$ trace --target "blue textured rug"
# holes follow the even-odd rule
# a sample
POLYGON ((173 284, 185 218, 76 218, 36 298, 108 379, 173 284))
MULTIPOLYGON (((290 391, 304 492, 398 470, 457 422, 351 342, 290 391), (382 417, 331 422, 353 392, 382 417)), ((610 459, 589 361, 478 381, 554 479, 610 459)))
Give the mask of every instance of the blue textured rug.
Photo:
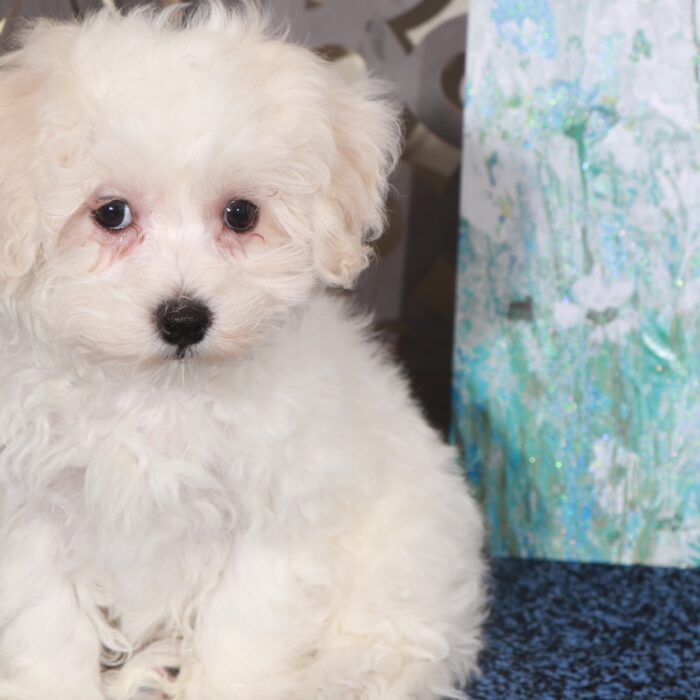
POLYGON ((683 570, 634 566, 617 566, 504 559, 495 559, 492 565, 492 609, 487 629, 487 646, 481 657, 483 675, 468 690, 471 700, 648 700, 700 700, 700 569, 683 570))

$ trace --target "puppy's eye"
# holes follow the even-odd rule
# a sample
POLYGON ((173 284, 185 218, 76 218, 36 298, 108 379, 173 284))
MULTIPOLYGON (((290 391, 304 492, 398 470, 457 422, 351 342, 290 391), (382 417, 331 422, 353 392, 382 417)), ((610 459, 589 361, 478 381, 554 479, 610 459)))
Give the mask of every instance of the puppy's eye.
POLYGON ((256 224, 258 217, 258 207, 254 204, 246 200, 241 199, 230 201, 225 208, 223 214, 223 219, 226 226, 233 231, 239 233, 243 233, 249 231, 256 224))
POLYGON ((92 213, 93 217, 98 224, 105 229, 119 231, 129 226, 132 222, 132 215, 128 203, 122 200, 112 200, 96 209, 92 213))

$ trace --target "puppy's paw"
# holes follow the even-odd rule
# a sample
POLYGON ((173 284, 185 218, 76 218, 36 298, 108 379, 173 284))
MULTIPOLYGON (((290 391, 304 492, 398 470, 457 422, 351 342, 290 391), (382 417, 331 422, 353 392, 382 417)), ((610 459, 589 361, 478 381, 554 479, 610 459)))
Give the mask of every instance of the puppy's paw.
POLYGON ((325 683, 321 686, 304 690, 299 697, 313 697, 317 700, 385 700, 390 697, 387 693, 387 687, 385 683, 373 678, 340 681, 329 683, 325 683))
POLYGON ((162 690, 144 687, 140 687, 134 694, 130 695, 128 700, 173 700, 174 695, 166 694, 162 690))
POLYGON ((308 671, 303 681, 301 691, 294 696, 294 700, 401 700, 437 700, 443 697, 464 698, 463 694, 453 688, 452 675, 442 660, 431 661, 425 658, 417 658, 414 650, 406 650, 383 643, 371 644, 345 644, 320 656, 308 671))
POLYGON ((172 667, 158 667, 154 669, 155 674, 168 684, 165 688, 159 680, 156 688, 151 680, 147 680, 144 684, 139 686, 134 693, 129 698, 129 700, 173 700, 176 692, 176 683, 179 673, 179 669, 172 667))
POLYGON ((122 667, 107 671, 102 674, 102 684, 107 700, 169 700, 177 695, 179 670, 181 660, 178 640, 162 640, 136 652, 122 667))
POLYGON ((148 661, 147 657, 138 655, 121 668, 104 673, 102 679, 103 687, 107 700, 171 700, 177 696, 179 668, 170 665, 149 666, 143 663, 148 661))

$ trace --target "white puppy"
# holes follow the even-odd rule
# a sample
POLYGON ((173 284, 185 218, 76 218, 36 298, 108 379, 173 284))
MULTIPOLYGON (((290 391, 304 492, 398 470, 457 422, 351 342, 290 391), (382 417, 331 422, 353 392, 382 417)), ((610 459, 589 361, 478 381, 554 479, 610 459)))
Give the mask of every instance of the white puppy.
POLYGON ((214 1, 191 16, 140 10, 119 18, 103 10, 80 25, 39 22, 23 37, 22 46, 0 62, 0 700, 83 700, 172 697, 178 700, 421 700, 463 696, 455 689, 475 671, 484 606, 481 522, 450 448, 428 427, 396 368, 343 305, 321 291, 327 285, 349 287, 368 262, 367 240, 381 230, 387 179, 400 147, 396 113, 372 82, 348 87, 313 53, 272 36, 260 11, 248 6, 233 13, 214 1))

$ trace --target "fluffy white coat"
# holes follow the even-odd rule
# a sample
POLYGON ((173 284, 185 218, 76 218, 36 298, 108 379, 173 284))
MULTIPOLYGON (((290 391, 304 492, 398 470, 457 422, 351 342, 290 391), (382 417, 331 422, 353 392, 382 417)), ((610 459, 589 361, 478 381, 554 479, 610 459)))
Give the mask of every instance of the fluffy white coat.
POLYGON ((369 260, 368 240, 382 230, 384 194, 400 141, 395 111, 372 81, 347 87, 321 59, 271 33, 262 13, 250 5, 234 12, 213 1, 185 20, 178 10, 96 14, 80 24, 39 23, 25 34, 21 47, 0 60, 0 696, 0 700, 142 700, 167 696, 182 700, 423 700, 461 696, 457 689, 475 670, 484 610, 482 524, 452 452, 425 422, 401 375, 368 334, 367 324, 322 290, 327 285, 350 286, 369 260), (214 318, 205 339, 181 357, 157 334, 153 309, 171 296, 204 298, 214 318), (222 207, 241 196, 260 207, 254 230, 238 235, 221 224, 222 207), (128 201, 134 223, 120 231, 103 230, 95 221, 94 210, 109 197, 128 201))

